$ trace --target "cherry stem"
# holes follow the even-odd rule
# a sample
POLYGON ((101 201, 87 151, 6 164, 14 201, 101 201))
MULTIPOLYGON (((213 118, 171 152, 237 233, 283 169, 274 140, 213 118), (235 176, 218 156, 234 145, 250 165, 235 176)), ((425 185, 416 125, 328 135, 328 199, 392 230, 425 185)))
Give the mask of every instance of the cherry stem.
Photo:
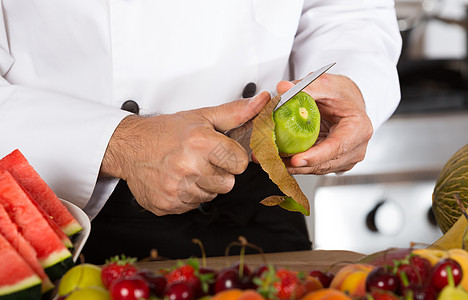
POLYGON ((206 259, 206 254, 205 249, 203 244, 199 239, 195 238, 193 238, 192 241, 193 243, 197 244, 200 248, 202 256, 202 263, 203 267, 206 267, 207 264, 206 259))
POLYGON ((446 265, 446 270, 447 274, 448 284, 450 287, 454 287, 455 285, 455 279, 454 279, 452 267, 448 265, 447 267, 446 265))
MULTIPOLYGON (((239 236, 239 241, 234 241, 227 245, 225 252, 225 256, 229 256, 230 249, 234 246, 238 246, 243 247, 247 246, 254 249, 258 251, 261 256, 263 261, 265 265, 267 265, 267 261, 264 253, 262 248, 254 244, 248 242, 246 238, 242 236, 239 236)), ((244 248, 243 253, 245 253, 245 249, 244 248)))
POLYGON ((404 287, 408 287, 409 285, 409 280, 407 276, 406 272, 402 272, 400 273, 401 277, 404 287))
POLYGON ((241 236, 238 237, 240 238, 238 238, 241 245, 240 257, 239 270, 239 277, 242 278, 243 278, 244 264, 245 248, 248 243, 245 237, 241 236))

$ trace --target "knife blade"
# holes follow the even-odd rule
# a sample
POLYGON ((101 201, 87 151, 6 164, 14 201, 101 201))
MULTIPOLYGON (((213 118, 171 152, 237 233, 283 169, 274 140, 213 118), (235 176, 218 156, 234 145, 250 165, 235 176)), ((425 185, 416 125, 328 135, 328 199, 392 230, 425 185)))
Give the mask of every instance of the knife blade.
MULTIPOLYGON (((280 100, 274 110, 276 110, 283 105, 306 87, 323 74, 336 64, 335 62, 322 67, 306 76, 295 85, 287 91, 283 93, 280 100)), ((230 130, 226 132, 226 135, 235 140, 240 144, 246 149, 250 158, 250 137, 253 129, 252 120, 251 120, 238 127, 230 130)))

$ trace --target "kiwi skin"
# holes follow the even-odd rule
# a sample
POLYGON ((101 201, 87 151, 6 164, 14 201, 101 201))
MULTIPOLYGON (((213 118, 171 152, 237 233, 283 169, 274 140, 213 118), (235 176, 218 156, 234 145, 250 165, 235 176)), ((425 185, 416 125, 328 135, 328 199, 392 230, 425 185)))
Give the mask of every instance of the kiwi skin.
POLYGON ((308 150, 316 141, 318 137, 320 129, 320 112, 313 98, 305 92, 300 92, 279 108, 273 113, 273 117, 275 124, 275 132, 276 144, 282 157, 292 156, 294 154, 308 150))

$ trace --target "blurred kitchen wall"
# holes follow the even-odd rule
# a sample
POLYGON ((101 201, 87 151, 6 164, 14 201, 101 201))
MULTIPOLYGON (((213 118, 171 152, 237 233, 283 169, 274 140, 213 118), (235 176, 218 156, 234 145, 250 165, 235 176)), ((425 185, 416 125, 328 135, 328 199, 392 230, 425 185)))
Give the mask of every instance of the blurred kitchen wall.
POLYGON ((312 176, 308 175, 295 176, 312 205, 311 216, 307 218, 309 233, 315 249, 341 249, 369 253, 392 247, 407 247, 414 242, 428 245, 443 235, 436 223, 431 209, 433 189, 437 178, 446 161, 460 148, 468 143, 468 62, 467 51, 468 19, 466 15, 468 0, 396 0, 396 6, 400 30, 404 43, 402 55, 398 65, 402 96, 401 102, 395 113, 374 135, 370 142, 365 160, 343 175, 312 176))

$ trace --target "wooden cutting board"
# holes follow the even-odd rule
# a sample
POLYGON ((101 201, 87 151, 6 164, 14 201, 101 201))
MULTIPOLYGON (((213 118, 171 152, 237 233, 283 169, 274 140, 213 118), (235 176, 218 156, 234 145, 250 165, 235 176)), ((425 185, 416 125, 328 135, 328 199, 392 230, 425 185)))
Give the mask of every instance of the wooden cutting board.
MULTIPOLYGON (((302 271, 310 271, 314 269, 335 271, 347 264, 355 262, 365 255, 351 251, 325 250, 314 250, 312 251, 306 251, 271 253, 264 255, 266 262, 272 264, 277 267, 286 267, 291 270, 302 271)), ((213 268, 218 270, 231 265, 239 261, 239 255, 223 257, 213 257, 207 258, 207 267, 213 268)), ((166 260, 164 261, 158 261, 138 262, 138 267, 149 269, 155 271, 173 266, 177 262, 173 260, 166 260)), ((249 267, 253 268, 264 263, 263 257, 259 254, 245 255, 245 262, 249 267)), ((201 265, 203 260, 199 259, 201 265)))

